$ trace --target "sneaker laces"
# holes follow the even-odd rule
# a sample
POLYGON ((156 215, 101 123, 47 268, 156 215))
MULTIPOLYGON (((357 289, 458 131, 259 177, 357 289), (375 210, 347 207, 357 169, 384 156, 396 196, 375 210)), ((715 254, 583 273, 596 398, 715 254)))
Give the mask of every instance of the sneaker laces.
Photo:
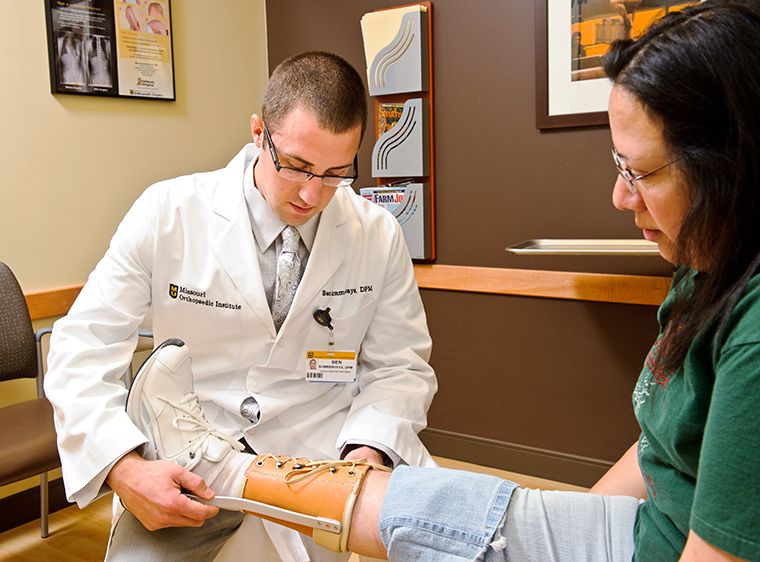
POLYGON ((158 396, 158 399, 177 410, 186 416, 176 416, 172 421, 172 426, 179 431, 193 433, 189 455, 193 459, 200 450, 205 459, 215 462, 221 461, 227 453, 225 450, 217 459, 209 453, 208 446, 209 441, 206 437, 213 436, 228 443, 233 450, 242 451, 244 447, 239 441, 221 432, 209 423, 204 414, 196 393, 188 393, 178 402, 173 402, 158 396))
POLYGON ((333 473, 339 469, 347 467, 349 476, 354 476, 356 466, 368 466, 373 469, 391 472, 391 469, 385 466, 369 462, 367 459, 341 460, 320 460, 312 461, 307 459, 288 456, 277 456, 270 453, 258 457, 261 464, 267 459, 275 459, 277 469, 291 461, 294 465, 285 475, 285 481, 290 484, 294 484, 326 471, 333 473))

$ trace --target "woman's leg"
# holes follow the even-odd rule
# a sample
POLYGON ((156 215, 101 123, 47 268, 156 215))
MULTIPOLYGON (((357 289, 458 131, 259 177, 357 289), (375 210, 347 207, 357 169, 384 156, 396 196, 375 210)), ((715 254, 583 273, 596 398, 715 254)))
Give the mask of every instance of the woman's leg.
POLYGON ((380 512, 386 493, 391 474, 384 472, 372 471, 367 474, 355 505, 351 528, 348 539, 348 550, 367 556, 382 559, 387 558, 387 553, 380 536, 379 523, 380 512))
MULTIPOLYGON (((497 553, 495 560, 502 560, 503 541, 499 533, 505 519, 511 496, 517 487, 515 483, 487 475, 447 469, 400 467, 390 476, 378 522, 379 533, 390 560, 429 562, 456 562, 482 559, 489 553, 497 553)), ((363 523, 361 515, 356 514, 352 526, 352 532, 363 523)))
POLYGON ((349 536, 349 548, 376 556, 386 548, 389 560, 405 560, 447 562, 470 560, 530 562, 631 561, 633 554, 633 529, 640 500, 624 496, 603 496, 577 492, 545 491, 517 488, 516 484, 490 476, 450 470, 401 467, 390 476, 368 474, 367 484, 360 495, 349 536))

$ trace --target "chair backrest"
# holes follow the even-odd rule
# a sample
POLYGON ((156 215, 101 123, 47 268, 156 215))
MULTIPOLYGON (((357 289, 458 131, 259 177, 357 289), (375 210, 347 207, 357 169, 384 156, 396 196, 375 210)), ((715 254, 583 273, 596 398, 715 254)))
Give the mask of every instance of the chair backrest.
POLYGON ((0 381, 24 378, 35 378, 37 374, 37 356, 36 343, 32 324, 24 295, 14 275, 5 263, 0 262, 0 381))

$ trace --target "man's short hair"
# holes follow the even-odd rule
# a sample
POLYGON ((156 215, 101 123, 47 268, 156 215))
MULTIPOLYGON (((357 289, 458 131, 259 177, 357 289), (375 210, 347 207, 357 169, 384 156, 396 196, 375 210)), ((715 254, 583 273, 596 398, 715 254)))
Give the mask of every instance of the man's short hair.
POLYGON ((298 106, 302 106, 313 114, 322 128, 333 133, 343 133, 359 125, 363 134, 366 127, 367 115, 366 94, 363 82, 358 72, 347 62, 335 54, 314 51, 302 53, 288 58, 277 66, 269 80, 262 104, 262 116, 270 131, 274 131, 289 113, 298 106))

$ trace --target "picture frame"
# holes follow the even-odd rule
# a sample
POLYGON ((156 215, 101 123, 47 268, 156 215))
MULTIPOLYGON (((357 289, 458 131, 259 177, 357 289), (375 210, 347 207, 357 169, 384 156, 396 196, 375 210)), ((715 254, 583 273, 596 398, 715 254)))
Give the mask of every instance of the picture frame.
POLYGON ((45 0, 45 8, 51 93, 176 101, 175 89, 171 13, 171 0, 45 0))
POLYGON ((598 126, 608 125, 607 102, 612 85, 602 72, 600 59, 614 40, 625 37, 638 37, 653 23, 670 11, 680 10, 701 0, 535 0, 536 128, 541 129, 598 126))
POLYGON ((586 80, 581 83, 574 83, 571 79, 571 1, 553 2, 549 0, 535 0, 536 56, 536 128, 541 129, 608 125, 608 118, 606 110, 611 84, 606 78, 586 80))

